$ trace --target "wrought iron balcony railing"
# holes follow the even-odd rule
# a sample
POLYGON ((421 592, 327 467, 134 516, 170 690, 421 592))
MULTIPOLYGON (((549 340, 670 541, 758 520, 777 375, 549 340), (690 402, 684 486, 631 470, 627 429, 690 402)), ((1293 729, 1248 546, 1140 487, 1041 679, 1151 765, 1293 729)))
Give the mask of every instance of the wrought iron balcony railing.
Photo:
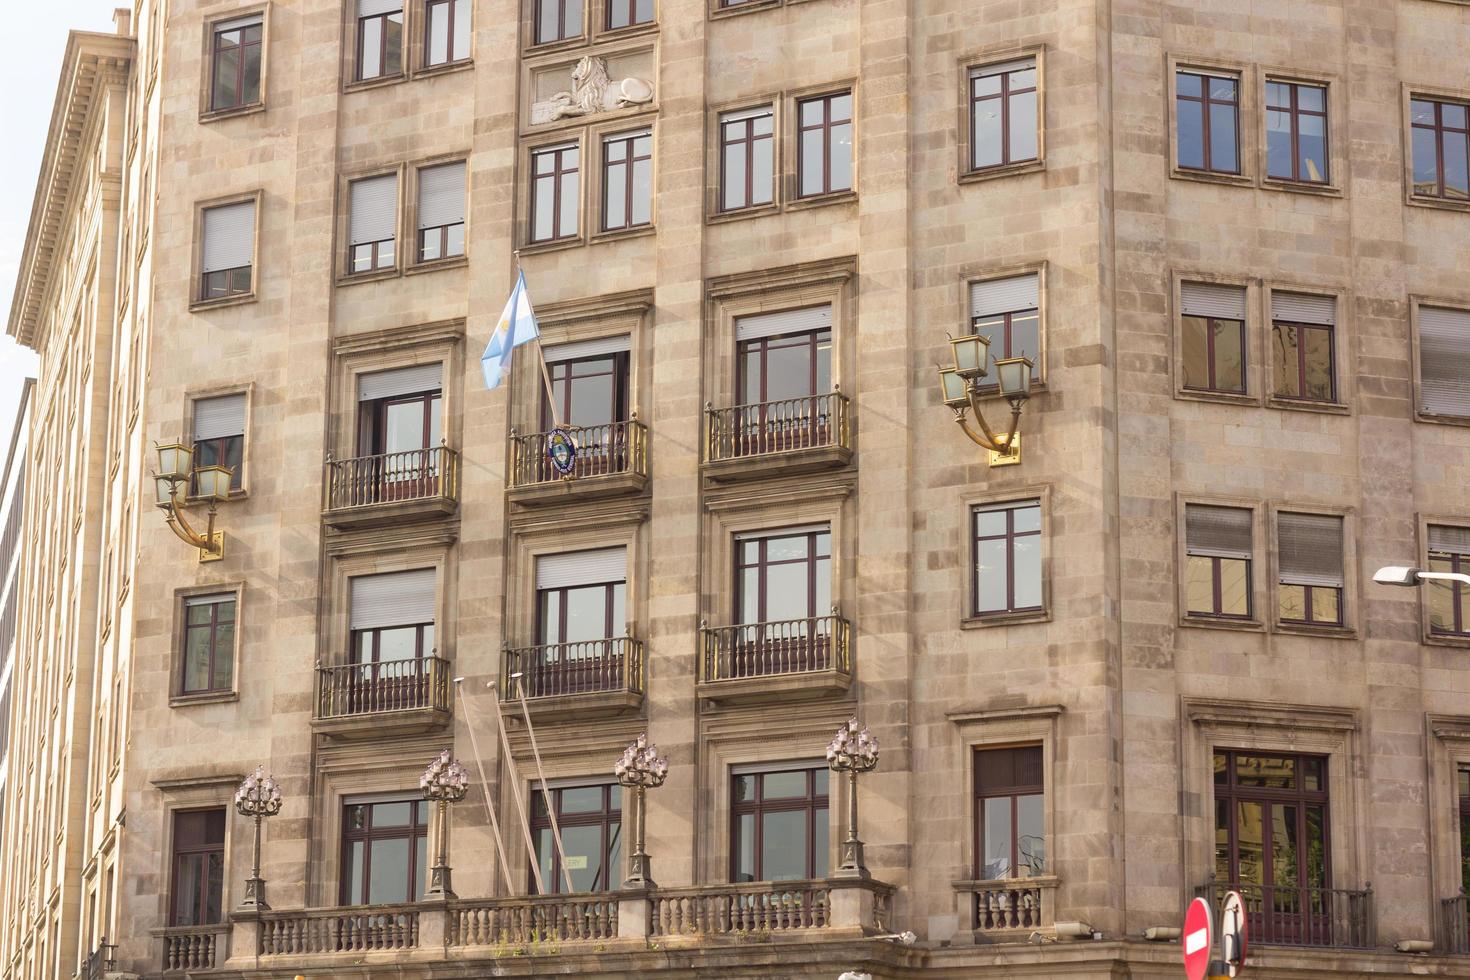
POLYGON ((340 460, 327 459, 326 468, 326 508, 330 511, 347 510, 383 504, 432 499, 457 500, 459 480, 459 456, 454 450, 441 446, 403 452, 379 454, 340 460))
POLYGON ((105 974, 117 972, 116 957, 116 945, 107 943, 105 936, 96 949, 89 954, 86 960, 83 975, 88 980, 100 980, 105 974))
POLYGON ((831 447, 850 450, 848 398, 837 390, 829 393, 798 398, 720 408, 706 407, 705 460, 712 462, 831 447))
MULTIPOLYGON (((593 426, 567 428, 577 448, 570 478, 575 480, 624 474, 646 477, 648 472, 647 443, 647 427, 635 419, 593 426)), ((510 487, 520 488, 553 483, 565 479, 553 466, 547 454, 547 441, 551 433, 545 432, 520 435, 511 431, 510 487)))
POLYGON ((449 662, 439 657, 431 657, 357 664, 317 665, 316 719, 330 719, 427 709, 447 713, 450 703, 449 662))
POLYGON ((1363 949, 1375 947, 1373 898, 1372 887, 1362 890, 1222 883, 1213 882, 1199 888, 1196 893, 1218 908, 1228 890, 1239 891, 1245 903, 1249 936, 1251 944, 1363 949))
POLYGON ((746 678, 834 671, 845 674, 850 672, 850 623, 836 614, 830 616, 772 622, 701 628, 702 655, 700 659, 701 681, 710 682, 746 678))
POLYGON ((548 698, 614 692, 643 693, 643 646, 640 641, 626 637, 599 640, 511 649, 506 651, 504 697, 510 699, 516 698, 515 674, 528 699, 548 698))

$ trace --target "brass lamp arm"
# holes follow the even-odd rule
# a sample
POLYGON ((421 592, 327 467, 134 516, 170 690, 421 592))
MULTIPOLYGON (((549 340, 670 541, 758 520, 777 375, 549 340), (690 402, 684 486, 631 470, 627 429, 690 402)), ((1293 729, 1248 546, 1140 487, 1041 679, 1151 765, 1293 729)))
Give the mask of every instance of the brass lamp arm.
POLYGON ((179 501, 177 490, 174 490, 166 507, 166 522, 172 531, 182 540, 194 547, 211 554, 219 550, 214 538, 214 522, 217 508, 212 502, 209 508, 206 533, 203 537, 192 527, 185 517, 179 501))
POLYGON ((1011 400, 1011 416, 1009 429, 1004 438, 998 438, 985 420, 973 388, 969 393, 970 408, 974 413, 976 426, 981 430, 977 433, 966 420, 966 410, 962 408, 955 410, 956 420, 968 438, 983 448, 1001 455, 1012 454, 1021 411, 1021 402, 1015 399, 1011 400))

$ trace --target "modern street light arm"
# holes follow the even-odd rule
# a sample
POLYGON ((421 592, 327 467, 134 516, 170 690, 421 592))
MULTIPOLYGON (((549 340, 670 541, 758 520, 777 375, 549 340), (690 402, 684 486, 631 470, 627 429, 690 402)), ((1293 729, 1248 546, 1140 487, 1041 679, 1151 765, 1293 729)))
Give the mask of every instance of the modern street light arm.
POLYGON ((1470 586, 1470 574, 1463 573, 1426 571, 1412 566, 1384 566, 1374 573, 1374 581, 1379 584, 1406 587, 1416 587, 1427 581, 1441 581, 1457 583, 1461 585, 1470 586))

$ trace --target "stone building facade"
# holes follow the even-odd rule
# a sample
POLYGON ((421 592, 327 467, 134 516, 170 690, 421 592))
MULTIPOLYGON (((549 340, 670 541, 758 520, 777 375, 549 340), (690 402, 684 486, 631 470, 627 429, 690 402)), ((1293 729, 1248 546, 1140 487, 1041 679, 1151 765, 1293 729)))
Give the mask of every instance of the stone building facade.
MULTIPOLYGON (((1248 10, 1190 0, 933 0, 148 0, 111 35, 72 35, 9 331, 43 355, 33 419, 0 915, 0 977, 113 973, 241 976, 836 975, 1175 976, 1180 948, 1168 935, 1191 896, 1242 883, 1255 936, 1250 971, 1264 977, 1470 975, 1462 854, 1470 805, 1469 631, 1456 590, 1390 591, 1370 578, 1385 563, 1458 569, 1467 527, 1470 197, 1464 175, 1470 8, 1456 0, 1320 0, 1248 10), (992 466, 943 405, 935 368, 972 329, 1035 366, 1014 456, 992 466), (206 551, 180 542, 157 513, 155 443, 233 469, 206 551), (646 795, 653 889, 620 889, 633 821, 611 765, 643 731, 669 760, 668 781, 646 795), (859 781, 867 878, 841 869, 846 785, 826 771, 826 742, 853 715, 880 739, 881 763, 859 781), (475 359, 495 329, 519 266, 536 307, 548 372, 521 346, 504 383, 488 391, 475 359), (445 747, 469 766, 471 795, 449 808, 454 899, 427 893, 440 817, 418 800, 420 772, 445 747), (245 908, 256 826, 231 806, 237 785, 259 765, 279 781, 282 809, 262 822, 266 908, 245 908), (569 481, 550 470, 546 433, 565 420, 581 447, 569 481), (568 851, 558 858, 532 778, 540 755, 568 851)), ((977 396, 992 427, 1011 415, 998 389, 977 396)), ((209 505, 187 481, 185 520, 202 528, 209 505)))

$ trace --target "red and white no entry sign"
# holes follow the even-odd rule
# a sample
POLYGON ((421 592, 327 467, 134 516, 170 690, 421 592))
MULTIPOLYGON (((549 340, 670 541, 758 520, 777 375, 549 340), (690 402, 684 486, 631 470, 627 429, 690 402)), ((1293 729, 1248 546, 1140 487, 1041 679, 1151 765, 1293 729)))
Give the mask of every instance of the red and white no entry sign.
POLYGON ((1188 980, 1206 980, 1213 946, 1211 905, 1203 898, 1195 898, 1186 913, 1182 935, 1183 960, 1188 980))

